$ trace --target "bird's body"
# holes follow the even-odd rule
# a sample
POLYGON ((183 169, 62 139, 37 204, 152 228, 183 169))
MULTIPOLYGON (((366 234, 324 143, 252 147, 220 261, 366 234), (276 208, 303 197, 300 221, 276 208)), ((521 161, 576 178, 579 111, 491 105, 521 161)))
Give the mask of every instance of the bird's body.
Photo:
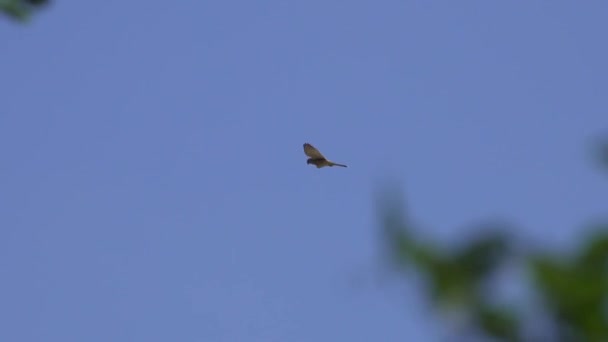
POLYGON ((319 168, 327 166, 333 167, 332 166, 348 167, 346 165, 342 164, 334 163, 325 159, 316 159, 310 158, 307 160, 307 164, 312 164, 319 168))
POLYGON ((307 164, 313 164, 318 168, 327 167, 325 166, 334 167, 332 166, 348 167, 343 164, 335 163, 327 159, 314 147, 310 144, 306 143, 302 146, 304 147, 304 153, 309 157, 311 157, 307 159, 307 164))

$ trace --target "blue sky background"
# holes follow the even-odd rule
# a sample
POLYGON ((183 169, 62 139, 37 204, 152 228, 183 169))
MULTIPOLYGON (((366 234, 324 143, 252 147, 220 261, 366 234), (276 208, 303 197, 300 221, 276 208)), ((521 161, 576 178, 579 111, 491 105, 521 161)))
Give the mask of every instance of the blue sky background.
POLYGON ((532 243, 558 248, 574 246, 588 221, 608 215, 608 184, 589 156, 594 139, 608 134, 608 48, 606 44, 608 2, 378 1, 146 1, 56 1, 25 26, 0 19, 0 286, 0 341, 435 341, 448 333, 427 308, 416 284, 402 285, 381 281, 381 251, 373 204, 375 182, 386 177, 402 181, 412 215, 438 240, 456 239, 470 232, 472 223, 501 217, 517 224, 517 235, 532 243), (317 169, 305 164, 302 143, 313 143, 329 158, 349 165, 348 169, 317 169))

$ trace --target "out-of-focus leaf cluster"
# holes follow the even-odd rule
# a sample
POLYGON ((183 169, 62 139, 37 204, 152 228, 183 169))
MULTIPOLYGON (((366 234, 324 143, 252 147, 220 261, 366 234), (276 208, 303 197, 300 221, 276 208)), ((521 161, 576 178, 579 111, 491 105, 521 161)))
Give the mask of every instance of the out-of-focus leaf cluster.
POLYGON ((560 335, 565 336, 572 340, 589 341, 608 341, 608 225, 596 229, 596 234, 588 239, 577 254, 569 257, 540 254, 531 257, 530 264, 537 291, 547 306, 557 327, 561 330, 560 335))
MULTIPOLYGON (((464 330, 498 341, 529 341, 531 328, 533 335, 548 336, 557 341, 608 341, 608 224, 597 226, 590 230, 594 234, 585 239, 575 254, 540 252, 536 250, 516 251, 511 228, 491 226, 482 229, 485 233, 469 239, 465 245, 430 243, 422 240, 418 234, 421 230, 404 214, 404 203, 395 193, 393 188, 378 199, 380 223, 392 264, 400 273, 412 268, 426 281, 427 295, 430 301, 439 311, 456 310, 466 315, 468 325, 464 330), (498 291, 495 276, 506 262, 527 271, 528 278, 510 276, 513 281, 528 285, 542 307, 534 308, 496 303, 494 296, 498 291), (530 314, 547 316, 530 318, 530 314)), ((608 167, 608 143, 600 146, 600 159, 608 167)))
POLYGON ((604 139, 606 140, 599 144, 598 143, 598 147, 596 150, 597 157, 599 161, 601 166, 605 169, 608 170, 608 139, 604 139))
POLYGON ((28 19, 32 13, 34 11, 46 5, 51 1, 47 0, 0 0, 0 11, 10 18, 15 19, 20 21, 24 21, 28 19))
POLYGON ((423 242, 413 236, 414 225, 401 215, 402 211, 388 202, 383 201, 381 218, 391 260, 399 271, 414 268, 426 282, 428 296, 433 304, 441 310, 463 312, 475 325, 472 330, 480 330, 489 336, 500 337, 507 341, 517 341, 519 326, 518 318, 510 308, 498 306, 486 294, 486 288, 491 277, 508 255, 510 244, 508 236, 499 230, 478 236, 463 247, 438 246, 423 242))

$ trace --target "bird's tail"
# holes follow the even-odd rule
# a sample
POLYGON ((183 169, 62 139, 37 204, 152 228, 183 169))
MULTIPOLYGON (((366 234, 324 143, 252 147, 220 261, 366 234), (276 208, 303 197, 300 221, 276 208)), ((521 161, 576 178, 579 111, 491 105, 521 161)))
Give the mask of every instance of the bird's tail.
POLYGON ((337 166, 344 167, 346 168, 347 166, 343 164, 333 163, 335 162, 330 162, 330 166, 337 166))

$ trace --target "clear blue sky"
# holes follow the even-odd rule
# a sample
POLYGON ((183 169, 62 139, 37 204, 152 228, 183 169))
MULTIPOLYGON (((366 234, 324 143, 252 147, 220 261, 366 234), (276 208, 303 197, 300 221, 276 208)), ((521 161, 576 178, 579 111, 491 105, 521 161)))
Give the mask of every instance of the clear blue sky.
POLYGON ((384 1, 146 1, 57 1, 26 25, 0 20, 0 338, 4 341, 434 341, 445 334, 414 286, 378 282, 381 253, 372 202, 375 182, 389 176, 403 181, 412 214, 426 226, 426 233, 443 241, 466 234, 469 224, 489 218, 507 218, 518 225, 517 235, 553 247, 573 246, 587 221, 608 214, 608 181, 590 160, 592 139, 608 134, 608 2, 384 1), (306 165, 302 143, 311 142, 329 157, 350 167, 319 169, 306 165))

